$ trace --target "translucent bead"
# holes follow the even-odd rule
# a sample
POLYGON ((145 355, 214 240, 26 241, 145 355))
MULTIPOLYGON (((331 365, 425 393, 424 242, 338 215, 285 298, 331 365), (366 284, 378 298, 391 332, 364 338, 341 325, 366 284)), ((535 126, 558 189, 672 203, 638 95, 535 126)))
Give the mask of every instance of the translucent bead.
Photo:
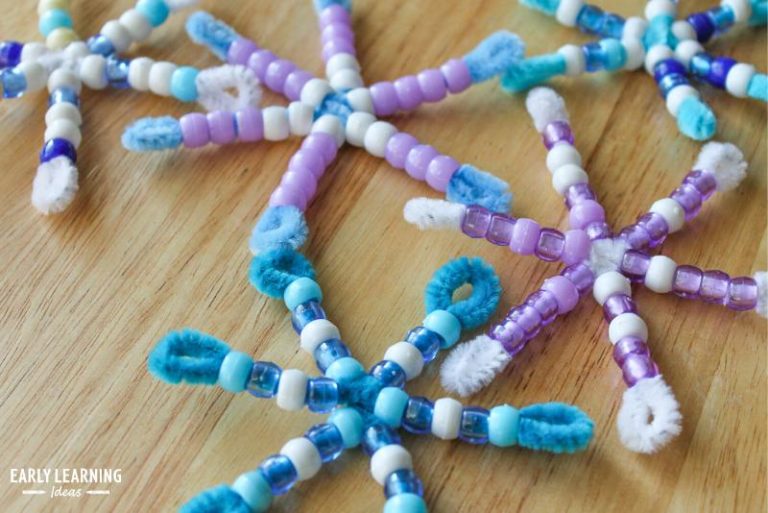
POLYGON ((113 55, 106 58, 106 73, 108 82, 111 87, 118 89, 124 89, 129 87, 128 78, 128 72, 130 61, 126 59, 119 58, 113 55))
POLYGON ((282 370, 275 364, 270 362, 256 361, 253 365, 250 378, 247 387, 247 391, 256 397, 263 398, 269 398, 274 397, 277 391, 282 370))
POLYGON ((683 181, 683 184, 691 185, 695 187, 700 194, 703 200, 709 199, 716 189, 717 183, 713 174, 707 170, 694 170, 687 174, 683 181))
POLYGON ((0 72, 0 85, 2 89, 2 97, 8 99, 17 98, 23 95, 27 87, 27 82, 24 74, 14 69, 5 69, 0 72))
POLYGON ((699 294, 703 277, 703 271, 695 266, 683 265, 676 268, 673 283, 673 292, 680 297, 691 298, 696 298, 699 294))
POLYGON ((382 360, 371 368, 370 375, 377 379, 385 387, 389 386, 393 387, 402 388, 406 380, 406 376, 404 370, 395 362, 388 360, 382 360))
POLYGON ((573 146, 575 141, 569 122, 560 120, 547 124, 542 132, 542 139, 547 150, 551 150, 553 146, 559 142, 566 142, 573 146))
POLYGON ((431 362, 436 356, 441 346, 444 342, 441 336, 435 332, 424 327, 420 326, 409 331, 405 337, 405 341, 410 343, 417 347, 422 354, 425 363, 431 362))
POLYGON ((715 31, 716 27, 711 17, 704 13, 698 12, 700 13, 695 13, 688 16, 687 20, 691 25, 696 33, 697 40, 702 43, 707 41, 711 38, 715 31))
POLYGON ((115 49, 113 44, 108 38, 100 34, 95 36, 90 37, 86 42, 87 47, 92 53, 99 54, 106 57, 115 53, 115 49))
POLYGON ((45 142, 40 154, 40 162, 42 163, 47 162, 59 156, 66 156, 72 163, 76 163, 77 158, 76 151, 71 142, 61 138, 55 138, 45 142))
POLYGON ((541 316, 535 308, 527 304, 523 304, 511 311, 507 318, 508 319, 516 323, 525 333, 525 338, 530 340, 537 335, 541 328, 541 316))
POLYGON ((294 309, 291 320, 293 328, 297 334, 300 334, 303 328, 312 321, 326 318, 325 312, 317 301, 314 300, 303 303, 294 309))
POLYGON ((703 272, 702 282, 700 289, 700 297, 704 302, 713 303, 724 304, 728 291, 730 279, 729 275, 721 271, 712 270, 703 272))
POLYGON ((475 407, 468 407, 463 409, 461 419, 459 438, 466 442, 474 444, 484 444, 488 442, 489 430, 488 423, 489 413, 486 409, 475 407))
POLYGON ((587 44, 582 47, 585 59, 585 71, 592 72, 598 71, 604 68, 604 58, 603 51, 599 43, 596 42, 587 44))
POLYGON ((608 323, 618 316, 624 313, 637 313, 637 309, 635 304, 631 297, 621 293, 616 293, 607 298, 603 305, 604 317, 608 323))
POLYGON ((604 15, 603 10, 593 5, 585 4, 580 10, 576 20, 576 23, 579 29, 586 33, 595 34, 599 33, 604 20, 604 15))
POLYGON ((659 83, 665 76, 672 75, 685 75, 687 72, 686 68, 677 60, 673 58, 668 58, 660 61, 653 67, 653 75, 656 82, 659 83))
POLYGON ((669 232, 668 224, 661 214, 650 212, 645 214, 638 219, 637 224, 646 230, 650 236, 649 247, 653 248, 656 247, 664 241, 669 232))
POLYGON ((534 251, 537 257, 538 257, 542 260, 551 262, 559 259, 562 255, 565 243, 565 237, 561 232, 552 229, 544 228, 540 232, 536 247, 534 251))
POLYGON ((270 487, 273 495, 280 495, 284 494, 296 483, 298 476, 296 469, 288 457, 281 455, 274 455, 265 459, 259 467, 270 487))
POLYGON ((689 66, 690 73, 701 79, 705 79, 709 74, 713 57, 706 53, 698 53, 692 57, 689 66))
POLYGON ((619 237, 627 243, 630 248, 635 249, 640 249, 646 247, 650 241, 650 236, 646 230, 638 224, 634 224, 625 228, 619 233, 619 237))
POLYGON ((385 480, 384 489, 385 497, 389 498, 395 495, 407 493, 411 493, 419 496, 423 496, 423 484, 414 471, 410 469, 401 469, 391 473, 385 480))
POLYGON ((366 455, 371 456, 380 448, 389 445, 402 443, 396 431, 381 423, 376 423, 368 426, 364 429, 361 443, 366 455))
POLYGON ((647 344, 641 339, 637 337, 626 337, 621 339, 614 345, 613 356, 614 360, 619 366, 623 366, 624 363, 628 356, 633 354, 649 356, 649 350, 647 344))
POLYGON ((754 309, 757 304, 758 292, 757 284, 753 278, 749 277, 738 277, 730 279, 726 304, 728 308, 739 311, 744 311, 754 309))
POLYGON ((485 236, 488 241, 496 245, 507 246, 512 238, 515 221, 509 217, 502 214, 492 214, 486 234, 485 236))
POLYGON ((490 337, 500 342, 506 351, 510 356, 514 356, 524 348, 527 341, 524 330, 515 322, 509 318, 505 318, 502 322, 494 326, 489 333, 490 337))
POLYGON ((541 319, 541 325, 544 326, 552 322, 555 318, 558 311, 558 305, 555 297, 551 292, 544 290, 538 290, 532 294, 526 299, 525 304, 535 308, 541 319))
POLYGON ((685 217, 686 221, 689 221, 695 217, 701 209, 702 203, 702 196, 694 186, 685 183, 673 191, 670 197, 679 203, 685 212, 685 217))
POLYGON ((15 41, 2 41, 0 44, 0 68, 15 67, 20 61, 23 48, 23 44, 15 41))
POLYGON ((565 197, 566 206, 570 209, 575 205, 584 201, 596 199, 596 195, 588 183, 578 183, 571 186, 566 190, 565 197))
POLYGON ((726 78, 730 70, 736 63, 734 59, 727 57, 719 56, 712 59, 707 76, 705 77, 707 82, 717 88, 724 89, 725 87, 726 78))
POLYGON ((600 35, 604 37, 608 37, 620 40, 622 38, 625 21, 623 17, 610 13, 605 13, 603 17, 602 26, 600 29, 600 35))
POLYGON ((669 74, 664 76, 659 80, 658 85, 659 90, 662 97, 666 99, 670 91, 675 88, 681 85, 685 85, 690 84, 688 80, 684 75, 680 74, 669 74))
POLYGON ((310 410, 317 413, 329 413, 336 407, 339 401, 339 392, 338 385, 334 380, 323 377, 313 378, 308 381, 307 394, 307 405, 310 410))
POLYGON ((469 206, 466 209, 461 226, 463 233, 473 238, 484 238, 487 232, 490 222, 492 216, 491 212, 484 208, 479 206, 469 206))
POLYGON ((50 93, 48 103, 49 106, 59 103, 69 103, 79 108, 80 104, 79 98, 76 91, 67 87, 59 87, 50 93))
POLYGON ((734 24, 735 18, 733 10, 728 5, 722 5, 706 11, 706 13, 712 21, 715 26, 716 33, 721 33, 723 32, 734 24))
POLYGON ((581 263, 565 268, 560 274, 572 282, 576 287, 580 295, 590 292, 594 283, 595 276, 592 270, 585 264, 581 263))
POLYGON ((588 224, 584 227, 584 230, 587 234, 590 240, 597 240, 604 239, 612 237, 612 232, 609 225, 604 221, 596 221, 588 224))
POLYGON ((324 373, 332 363, 341 358, 350 356, 351 354, 347 346, 340 340, 335 338, 324 341, 315 348, 314 355, 317 367, 324 373))
POLYGON ((331 424, 319 424, 312 427, 306 432, 305 437, 311 441, 318 450, 322 462, 326 463, 337 459, 344 449, 343 439, 341 433, 335 425, 331 424))
POLYGON ((622 367, 623 378, 628 387, 634 386, 638 381, 656 376, 659 372, 649 355, 631 354, 626 357, 622 367))
POLYGON ((621 264, 621 270, 631 281, 638 282, 643 281, 646 273, 650 264, 650 256, 641 252, 633 250, 629 250, 624 253, 621 264))
POLYGON ((419 434, 424 434, 430 432, 434 407, 432 402, 426 398, 422 397, 411 397, 408 401, 403 417, 403 426, 408 432, 419 434))

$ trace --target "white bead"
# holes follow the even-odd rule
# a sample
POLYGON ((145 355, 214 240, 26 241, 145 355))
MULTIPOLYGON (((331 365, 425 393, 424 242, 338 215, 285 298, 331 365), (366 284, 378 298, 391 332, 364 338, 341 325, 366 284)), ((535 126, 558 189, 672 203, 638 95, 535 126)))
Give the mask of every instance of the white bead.
POLYGON ((333 92, 331 85, 325 80, 317 78, 313 78, 308 81, 301 90, 300 97, 301 101, 315 107, 319 105, 327 95, 333 92))
POLYGON ((655 65, 662 60, 674 57, 674 54, 669 46, 661 44, 652 46, 647 52, 645 58, 645 68, 648 73, 653 74, 655 65))
POLYGON ((122 14, 119 19, 119 22, 123 25, 130 35, 133 41, 139 42, 145 40, 150 34, 152 30, 152 26, 144 15, 136 9, 130 9, 122 14))
POLYGON ((91 53, 87 46, 85 42, 81 41, 74 41, 67 46, 64 50, 64 57, 68 59, 72 59, 74 60, 83 58, 91 53))
POLYGON ((460 427, 463 406, 460 402, 452 398, 445 397, 437 400, 434 404, 433 415, 431 425, 431 433, 442 440, 449 440, 458 438, 460 427))
POLYGON ((673 287, 674 277, 677 266, 674 260, 662 255, 656 255, 651 258, 649 264, 644 280, 646 287, 655 292, 660 293, 670 292, 673 287))
POLYGON ((644 63, 645 55, 645 50, 640 39, 625 39, 621 41, 625 49, 626 55, 626 61, 624 65, 624 69, 631 70, 639 69, 644 63))
POLYGON ((78 36, 72 29, 65 27, 60 27, 51 31, 46 38, 46 45, 49 49, 58 51, 66 48, 70 44, 76 41, 78 36))
POLYGON ((287 139, 290 134, 290 129, 287 108, 279 106, 270 106, 262 109, 264 139, 270 141, 278 141, 287 139))
POLYGON ((546 165, 550 172, 553 173, 559 168, 567 164, 572 164, 577 166, 581 166, 582 162, 580 153, 570 144, 565 142, 559 142, 552 147, 549 151, 546 158, 546 165))
POLYGON ((645 7, 644 14, 647 20, 651 20, 657 16, 662 15, 674 16, 676 11, 675 3, 670 0, 650 0, 645 7))
POLYGON ((386 479, 392 472, 403 469, 412 469, 413 467, 411 454, 402 446, 397 444, 391 444, 378 449, 371 458, 370 469, 372 475, 377 482, 383 486, 386 479))
POLYGON ((129 48, 132 42, 132 38, 130 33, 126 27, 116 20, 112 20, 105 23, 101 30, 102 35, 109 39, 117 52, 123 52, 129 48))
POLYGON ((565 165, 558 167, 552 175, 552 184, 555 190, 561 195, 565 195, 566 191, 573 185, 580 183, 588 183, 588 175, 580 166, 573 164, 565 164, 565 165))
POLYGON ((21 62, 16 68, 17 71, 23 74, 26 80, 26 91, 29 92, 40 90, 46 86, 47 78, 47 74, 45 68, 37 62, 28 61, 26 62, 21 62))
POLYGON ((583 0, 561 0, 557 8, 555 15, 556 20, 563 25, 571 27, 575 27, 578 15, 584 4, 583 0))
POLYGON ((169 96, 170 92, 172 76, 178 67, 174 64, 169 62, 162 61, 153 63, 150 69, 148 78, 149 90, 154 93, 161 96, 169 96))
POLYGON ((302 409, 305 403, 308 378, 302 371, 295 369, 288 369, 283 371, 280 377, 276 398, 277 405, 281 408, 290 411, 297 411, 302 409))
POLYGON ((149 91, 149 81, 150 71, 155 61, 146 57, 140 57, 131 60, 128 71, 128 84, 134 89, 140 91, 149 91))
POLYGON ((625 22, 622 32, 622 39, 631 39, 642 40, 643 36, 644 36, 648 26, 648 22, 644 19, 639 17, 630 17, 625 22))
POLYGON ((404 370, 407 381, 416 377, 422 372, 424 365, 424 361, 422 353, 412 344, 407 342, 401 341, 389 347, 385 353, 384 358, 386 360, 394 361, 404 370))
POLYGON ((296 469, 299 481, 307 480, 317 474, 321 467, 322 462, 320 454, 318 450, 310 440, 304 437, 300 437, 289 440, 281 449, 280 453, 288 458, 296 469))
POLYGON ((614 294, 620 293, 631 297, 631 288, 630 281, 620 273, 616 271, 609 271, 598 276, 595 281, 593 287, 593 295, 598 304, 602 306, 609 297, 614 294))
POLYGON ((364 112, 354 112, 348 117, 345 129, 347 142, 354 146, 361 147, 363 146, 366 133, 369 128, 376 120, 374 115, 364 112))
POLYGON ((695 31, 692 25, 688 21, 684 20, 679 20, 674 22, 672 26, 672 32, 675 37, 682 41, 687 40, 695 40, 697 36, 695 31))
POLYGON ((366 88, 362 87, 351 90, 347 94, 347 101, 355 111, 366 112, 373 114, 374 110, 372 98, 370 91, 366 88))
POLYGON ((45 117, 46 125, 50 125, 57 120, 67 120, 79 126, 82 122, 82 118, 79 109, 71 103, 65 102, 52 104, 47 111, 45 117))
POLYGON ((742 98, 747 96, 748 85, 755 73, 755 67, 749 64, 741 63, 737 63, 730 69, 726 77, 725 86, 726 90, 733 96, 742 98))
POLYGON ((639 338, 645 342, 648 340, 648 329, 646 324, 641 317, 633 313, 623 313, 614 318, 609 325, 609 338, 612 344, 615 344, 622 339, 630 336, 639 338))
POLYGON ((70 88, 79 94, 81 91, 81 82, 79 77, 72 71, 62 68, 58 68, 51 73, 47 82, 48 91, 51 92, 59 88, 64 87, 70 88))
POLYGON ((42 43, 32 42, 34 43, 27 43, 23 45, 21 55, 21 62, 30 61, 36 60, 48 52, 47 47, 42 43))
POLYGON ((350 69, 344 69, 339 71, 330 77, 330 83, 332 88, 337 91, 341 91, 351 89, 358 88, 363 86, 363 81, 358 71, 350 69))
POLYGON ((365 135, 364 142, 365 149, 371 154, 378 157, 384 157, 389 140, 397 133, 397 129, 392 124, 381 121, 377 121, 371 125, 365 135))
POLYGON ((567 44, 558 49, 558 53, 564 57, 566 65, 566 69, 565 74, 568 76, 573 76, 581 74, 585 71, 585 57, 582 48, 576 45, 567 44))
POLYGON ((288 119, 291 134, 302 136, 309 134, 313 122, 314 110, 312 106, 296 101, 298 102, 291 102, 288 106, 288 119))
POLYGON ((302 348, 309 353, 313 354, 316 348, 322 343, 328 340, 340 338, 340 333, 337 327, 331 322, 326 319, 317 319, 307 324, 302 330, 300 334, 300 344, 302 348))
POLYGON ((668 92, 665 103, 669 113, 676 117, 682 104, 687 98, 692 97, 699 98, 699 93, 692 85, 682 84, 675 87, 668 92))
POLYGON ((704 51, 704 49, 698 41, 694 40, 688 40, 680 42, 675 49, 675 58, 679 61, 687 68, 689 67, 691 59, 695 55, 704 51))
POLYGON ((338 53, 331 57, 326 64, 326 76, 331 77, 341 70, 346 69, 350 69, 359 72, 361 68, 359 63, 353 55, 346 53, 338 53))
POLYGON ((667 223, 669 229, 669 233, 673 233, 679 231, 683 226, 685 219, 685 212, 678 202, 671 198, 663 198, 653 203, 649 211, 661 215, 667 223))
POLYGON ((37 9, 38 15, 43 15, 47 11, 54 9, 60 9, 69 10, 69 0, 39 0, 37 5, 37 9))
POLYGON ((56 138, 61 138, 70 142, 75 148, 79 147, 81 140, 81 134, 78 125, 67 119, 59 119, 53 121, 46 129, 44 135, 44 142, 56 138))
POLYGON ((334 136, 339 147, 345 142, 345 137, 344 128, 337 116, 326 114, 317 119, 314 123, 311 130, 313 132, 323 132, 334 136))
POLYGON ((736 23, 747 21, 750 17, 752 12, 751 3, 747 0, 723 0, 720 5, 726 5, 730 7, 734 13, 734 19, 736 23))

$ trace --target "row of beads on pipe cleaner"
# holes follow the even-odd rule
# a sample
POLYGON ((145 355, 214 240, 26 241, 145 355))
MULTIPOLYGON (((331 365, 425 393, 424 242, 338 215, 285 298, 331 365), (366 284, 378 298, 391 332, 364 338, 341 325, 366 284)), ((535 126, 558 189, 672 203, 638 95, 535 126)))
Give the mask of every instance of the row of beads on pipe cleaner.
POLYGON ((552 16, 560 23, 596 35, 602 39, 582 46, 569 44, 550 54, 528 58, 510 67, 501 80, 502 87, 510 92, 522 91, 556 76, 578 76, 585 72, 631 70, 643 67, 655 80, 669 112, 676 120, 680 131, 694 140, 707 140, 716 133, 716 117, 688 78, 693 78, 737 97, 768 101, 768 75, 756 72, 754 65, 738 62, 727 56, 713 56, 705 51, 703 45, 732 28, 747 25, 765 25, 768 20, 768 3, 764 0, 723 0, 720 6, 675 21, 677 2, 673 0, 650 0, 645 7, 645 18, 633 17, 626 19, 579 0, 520 0, 522 4, 552 16))
POLYGON ((603 309, 616 363, 620 365, 627 388, 617 420, 620 439, 630 450, 653 453, 679 433, 681 418, 676 401, 648 350, 648 328, 631 297, 631 283, 641 284, 653 291, 723 305, 737 311, 754 311, 768 317, 768 282, 765 272, 757 272, 754 277, 732 277, 720 270, 703 271, 692 265, 679 265, 669 257, 649 252, 695 217, 705 201, 716 191, 724 192, 735 188, 746 175, 746 165, 739 150, 731 144, 708 143, 702 149, 692 170, 668 197, 657 201, 634 223, 614 234, 606 221, 605 212, 591 187, 577 151, 563 100, 551 89, 537 88, 528 93, 527 107, 548 151, 546 162, 555 189, 564 199, 569 211, 570 230, 564 233, 552 228, 543 228, 536 221, 492 212, 480 206, 466 206, 423 198, 411 200, 404 209, 405 219, 423 229, 452 229, 508 248, 517 254, 534 255, 545 262, 561 261, 567 266, 560 274, 548 279, 520 305, 512 308, 502 321, 492 327, 487 333, 457 347, 444 363, 441 373, 444 387, 465 397, 489 384, 544 326, 575 308, 581 296, 591 292, 603 309))

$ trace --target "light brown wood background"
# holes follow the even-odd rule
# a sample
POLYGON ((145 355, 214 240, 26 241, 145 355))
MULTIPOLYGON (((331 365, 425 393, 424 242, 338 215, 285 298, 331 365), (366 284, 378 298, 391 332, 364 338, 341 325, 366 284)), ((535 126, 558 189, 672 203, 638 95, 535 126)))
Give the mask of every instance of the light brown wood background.
MULTIPOLYGON (((172 511, 202 489, 232 480, 313 424, 319 417, 283 412, 272 403, 210 389, 168 386, 146 373, 146 357, 156 340, 169 330, 189 325, 216 335, 260 359, 313 372, 313 363, 299 348, 282 303, 260 296, 247 282, 247 237, 299 141, 141 155, 124 151, 118 141, 125 125, 140 115, 182 114, 192 107, 126 90, 84 93, 85 140, 80 152, 81 191, 67 214, 43 218, 30 207, 29 196, 43 130, 44 94, 0 103, 0 263, 0 468, 0 509, 7 512, 74 511, 172 511), (21 496, 22 486, 9 484, 10 467, 121 467, 124 477, 109 496, 67 500, 21 496)), ((683 407, 684 433, 658 455, 644 457, 625 450, 618 441, 614 424, 624 386, 612 357, 601 312, 591 300, 543 332, 493 385, 470 401, 485 407, 555 400, 578 404, 596 420, 595 440, 586 453, 555 457, 514 449, 481 448, 406 435, 432 511, 619 512, 760 512, 766 507, 766 326, 758 316, 637 290, 636 298, 650 328, 652 351, 683 407)), ((423 288, 437 266, 458 255, 481 255, 495 265, 503 281, 503 311, 529 294, 555 267, 452 233, 421 233, 401 220, 404 201, 434 192, 360 150, 345 148, 328 172, 308 213, 312 238, 304 250, 315 263, 326 297, 324 306, 357 356, 368 366, 423 317, 423 288)), ((675 187, 690 168, 701 145, 679 135, 650 78, 639 72, 555 82, 567 100, 578 144, 594 186, 616 226, 624 226, 675 187)), ((461 55, 494 30, 509 29, 525 37, 532 55, 588 38, 518 6, 513 0, 389 2, 356 0, 353 17, 364 74, 370 82, 398 77, 461 55)), ((525 112, 523 97, 510 97, 488 83, 449 100, 394 119, 396 125, 462 160, 493 172, 510 182, 518 198, 513 212, 564 228, 565 211, 544 167, 545 152, 525 112)), ((719 117, 718 139, 738 144, 750 162, 749 177, 736 191, 714 197, 690 226, 667 241, 662 252, 679 261, 745 275, 766 267, 766 112, 764 106, 703 88, 719 117)), ((315 17, 309 1, 204 1, 205 7, 260 43, 314 72, 322 72, 315 17)), ((352 452, 275 503, 275 512, 380 511, 384 494, 369 476, 367 458, 352 452)), ((154 34, 141 53, 202 67, 218 62, 185 39, 182 14, 154 34)), ((714 50, 766 68, 766 30, 745 28, 714 43, 714 50)), ((2 0, 1 38, 37 39, 35 2, 2 0)), ((88 35, 130 6, 131 1, 74 1, 77 31, 88 35)), ((441 396, 437 363, 408 389, 413 393, 441 396)), ((624 0, 614 9, 627 17, 642 9, 624 0)), ((684 13, 711 7, 713 3, 685 1, 684 13)))

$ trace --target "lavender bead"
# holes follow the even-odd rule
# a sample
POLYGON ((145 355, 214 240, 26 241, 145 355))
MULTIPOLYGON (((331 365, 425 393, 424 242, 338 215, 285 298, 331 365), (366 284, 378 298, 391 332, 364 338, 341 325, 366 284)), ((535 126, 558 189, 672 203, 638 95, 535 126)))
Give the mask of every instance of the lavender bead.
POLYGON ((669 232, 669 228, 664 218, 659 214, 650 212, 645 214, 638 219, 637 224, 646 230, 650 237, 649 243, 649 247, 653 248, 656 247, 664 241, 669 232))
POLYGON ((405 170, 409 175, 418 180, 425 180, 428 167, 432 159, 439 155, 436 149, 428 145, 417 145, 411 149, 406 158, 405 165, 405 170))
POLYGON ((650 241, 650 236, 646 230, 638 224, 634 224, 625 228, 619 233, 619 237, 626 242, 629 247, 633 249, 638 249, 647 247, 650 241))
POLYGON ((462 232, 472 238, 482 238, 486 236, 492 215, 492 213, 483 207, 475 206, 468 206, 462 220, 462 232))
POLYGON ((312 174, 317 180, 321 177, 325 168, 323 164, 323 159, 319 152, 309 149, 303 148, 296 152, 289 162, 288 169, 292 171, 306 171, 312 174))
POLYGON ((306 83, 313 78, 312 74, 304 70, 296 69, 287 76, 283 86, 283 94, 291 101, 296 101, 300 99, 301 92, 306 83))
POLYGON ((489 331, 489 336, 501 343, 506 352, 513 357, 525 347, 527 341, 524 330, 513 321, 506 319, 501 323, 496 325, 489 331))
POLYGON ((447 86, 441 72, 436 69, 426 69, 417 75, 418 84, 424 101, 429 102, 436 102, 442 100, 447 95, 447 86))
MULTIPOLYGON (((191 113, 185 115, 180 118, 180 125, 182 132, 183 144, 188 148, 196 148, 204 146, 210 142, 210 135, 207 118, 203 113, 191 113)), ((260 113, 258 118, 261 119, 260 113)))
POLYGON ((566 265, 571 265, 584 261, 589 255, 591 246, 591 242, 586 232, 582 230, 568 230, 565 234, 565 241, 561 258, 566 265))
POLYGON ((551 262, 560 259, 561 255, 563 254, 565 242, 565 236, 560 232, 556 230, 546 228, 541 230, 535 250, 535 255, 542 260, 551 262))
POLYGON ((397 169, 402 169, 405 167, 407 158, 411 150, 419 144, 416 138, 409 134, 404 132, 397 132, 388 142, 385 151, 385 158, 391 165, 397 169))
POLYGON ((608 297, 603 305, 604 316, 607 322, 611 321, 616 317, 624 313, 637 313, 636 305, 632 299, 632 298, 624 294, 618 293, 608 297))
POLYGON ((574 138, 570 126, 567 121, 555 121, 545 126, 542 132, 542 140, 548 151, 557 143, 563 141, 571 145, 574 145, 574 138))
POLYGON ((287 187, 300 189, 308 200, 314 197, 317 187, 317 178, 307 169, 288 170, 283 176, 281 180, 281 184, 287 187))
POLYGON ((512 251, 519 254, 526 255, 532 254, 536 247, 541 229, 540 225, 536 222, 530 219, 522 218, 517 220, 513 229, 512 237, 509 246, 512 251))
POLYGON ((728 308, 738 311, 744 311, 753 309, 757 306, 758 290, 757 284, 753 278, 749 277, 738 277, 730 279, 726 304, 728 308))
POLYGON ((570 209, 575 205, 584 201, 596 199, 596 195, 588 183, 577 183, 567 188, 564 196, 566 205, 570 209))
POLYGON ((579 299, 579 291, 574 283, 564 276, 554 276, 544 281, 542 289, 551 292, 556 299, 558 306, 558 313, 562 315, 574 309, 579 299))
POLYGON ((207 114, 207 120, 211 141, 215 144, 226 144, 234 142, 237 137, 234 115, 230 112, 220 111, 214 111, 207 114))
POLYGON ((322 30, 321 35, 321 42, 324 44, 334 39, 343 39, 351 42, 354 41, 354 33, 349 25, 342 23, 336 22, 325 26, 322 30))
POLYGON ((670 196, 670 197, 679 203, 685 212, 685 217, 686 221, 689 221, 695 217, 701 209, 702 201, 701 195, 693 185, 683 184, 674 191, 670 196))
POLYGON ((321 11, 319 18, 319 22, 321 26, 328 25, 332 23, 343 23, 349 25, 351 21, 350 13, 339 4, 333 4, 321 11))
POLYGON ((512 237, 515 223, 515 220, 503 214, 493 214, 491 217, 488 229, 485 236, 488 241, 496 245, 505 246, 509 245, 512 237))
POLYGON ((552 322, 557 317, 558 311, 558 305, 555 295, 548 291, 541 289, 531 294, 526 300, 525 304, 535 308, 539 314, 541 319, 541 325, 545 326, 552 322))
POLYGON ((634 250, 628 250, 623 256, 620 269, 631 281, 638 282, 643 281, 646 273, 650 264, 650 257, 648 254, 634 250))
POLYGON ((326 62, 333 56, 340 53, 344 53, 356 56, 356 50, 353 43, 342 39, 335 39, 323 45, 321 53, 324 62, 326 62))
POLYGON ((621 339, 614 345, 613 356, 614 360, 621 368, 629 355, 640 355, 650 357, 648 346, 642 339, 630 336, 621 339))
POLYGON ((294 206, 303 212, 306 208, 306 199, 302 190, 295 186, 281 185, 275 189, 270 197, 269 204, 271 206, 290 205, 294 206))
POLYGON ((702 270, 696 267, 687 265, 677 266, 674 277, 673 284, 673 292, 680 297, 689 298, 696 298, 699 294, 703 278, 703 274, 702 270))
POLYGON ((604 221, 595 221, 597 222, 590 223, 583 229, 587 234, 590 240, 594 241, 595 240, 610 238, 613 236, 610 226, 604 221))
POLYGON ((399 106, 397 94, 395 87, 391 82, 380 82, 372 85, 369 89, 371 95, 375 113, 378 116, 387 116, 395 113, 399 106))
POLYGON ((270 51, 261 49, 252 53, 247 62, 247 67, 252 70, 258 79, 263 82, 265 78, 267 68, 271 63, 277 59, 277 56, 270 51))
POLYGON ((605 221, 605 212, 602 206, 594 200, 585 200, 571 207, 569 215, 569 219, 570 225, 574 228, 584 228, 588 225, 595 222, 601 222, 605 221))
POLYGON ((713 270, 703 272, 702 282, 699 293, 700 297, 704 302, 713 303, 724 304, 728 291, 730 280, 729 275, 721 271, 713 270))
POLYGON ((443 76, 448 89, 452 94, 456 94, 465 90, 471 85, 472 81, 467 65, 463 60, 457 59, 451 59, 441 66, 440 70, 443 76))
POLYGON ((456 171, 460 167, 460 163, 451 157, 443 155, 439 155, 430 161, 426 175, 426 181, 432 188, 441 192, 445 192, 450 181, 456 171))
POLYGON ((405 110, 411 110, 417 107, 423 102, 423 98, 417 77, 413 75, 409 75, 395 80, 394 85, 400 109, 405 110))
POLYGON ((523 304, 512 310, 506 319, 516 323, 524 331, 526 340, 529 340, 536 336, 540 330, 542 325, 542 320, 541 316, 535 308, 529 305, 523 304))
POLYGON ((687 174, 682 183, 694 186, 700 194, 703 200, 709 199, 716 189, 717 183, 713 174, 705 170, 694 170, 687 174))
POLYGON ((287 78, 297 67, 292 62, 282 59, 276 59, 269 64, 266 68, 264 82, 267 87, 276 92, 282 92, 287 78))
POLYGON ((237 127, 238 139, 245 142, 254 142, 263 139, 263 117, 260 109, 253 107, 246 107, 246 108, 236 112, 235 117, 237 127))
POLYGON ((591 291, 595 279, 595 275, 588 265, 582 263, 578 263, 564 269, 560 274, 574 284, 579 294, 583 295, 591 291))
POLYGON ((656 367, 649 356, 634 354, 628 355, 622 366, 623 378, 626 384, 631 387, 638 383, 640 380, 655 377, 658 373, 656 367))
POLYGON ((229 64, 246 65, 251 55, 255 52, 259 50, 258 46, 250 40, 243 38, 238 38, 229 46, 227 57, 227 61, 229 64))
POLYGON ((323 161, 323 168, 327 167, 333 160, 337 154, 338 148, 336 140, 334 136, 330 134, 322 132, 314 132, 307 137, 302 144, 302 150, 311 150, 319 154, 323 161))

